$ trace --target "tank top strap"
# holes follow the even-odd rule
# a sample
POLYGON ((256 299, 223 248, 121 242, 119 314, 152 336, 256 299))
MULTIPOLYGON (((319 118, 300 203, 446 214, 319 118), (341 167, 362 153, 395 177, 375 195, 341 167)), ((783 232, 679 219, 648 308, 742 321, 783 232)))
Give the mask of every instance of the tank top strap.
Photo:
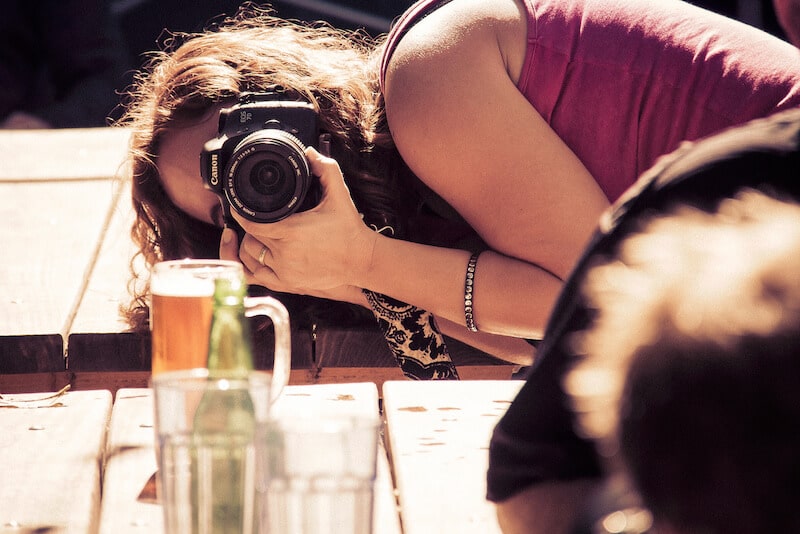
POLYGON ((380 69, 380 91, 384 92, 384 86, 385 76, 388 64, 395 49, 402 38, 412 26, 442 5, 452 0, 419 0, 409 7, 394 23, 388 35, 383 52, 380 69))

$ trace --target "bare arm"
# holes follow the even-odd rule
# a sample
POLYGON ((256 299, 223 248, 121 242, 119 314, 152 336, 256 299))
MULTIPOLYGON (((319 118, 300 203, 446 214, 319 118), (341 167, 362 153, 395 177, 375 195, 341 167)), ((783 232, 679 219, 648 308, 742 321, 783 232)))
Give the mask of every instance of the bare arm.
POLYGON ((505 361, 522 366, 528 366, 532 364, 535 356, 535 348, 524 340, 519 338, 486 333, 487 332, 471 332, 461 325, 437 317, 436 323, 442 333, 505 361))
MULTIPOLYGON (((503 360, 520 365, 529 365, 533 362, 534 348, 522 339, 479 332, 475 333, 467 330, 465 326, 437 317, 436 322, 443 334, 459 340, 503 360)), ((244 250, 249 250, 253 253, 245 255, 240 258, 239 246, 236 234, 233 230, 227 229, 223 232, 220 251, 220 257, 224 259, 237 260, 242 259, 250 273, 263 269, 258 263, 255 256, 259 254, 263 245, 259 241, 251 240, 244 250)), ((323 291, 310 291, 306 293, 318 296, 356 304, 370 309, 363 292, 355 286, 342 286, 323 291)), ((252 281, 260 284, 258 277, 253 276, 252 281)))
POLYGON ((586 479, 568 482, 551 482, 538 484, 521 492, 507 500, 497 504, 496 509, 499 524, 504 534, 565 534, 570 532, 590 493, 598 486, 599 482, 586 479))

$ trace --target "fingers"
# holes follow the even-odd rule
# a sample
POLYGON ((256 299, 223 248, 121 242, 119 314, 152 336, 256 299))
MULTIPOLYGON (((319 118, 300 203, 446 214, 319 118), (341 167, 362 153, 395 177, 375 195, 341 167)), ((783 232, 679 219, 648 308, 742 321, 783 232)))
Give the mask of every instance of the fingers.
POLYGON ((318 176, 323 187, 323 191, 327 194, 332 188, 340 188, 347 189, 342 173, 338 164, 334 159, 324 156, 312 147, 308 147, 305 152, 314 175, 318 176))
POLYGON ((241 257, 241 261, 244 267, 248 283, 264 286, 276 291, 285 291, 276 274, 269 265, 268 260, 265 259, 265 264, 259 263, 258 259, 248 254, 243 253, 241 257))
POLYGON ((313 147, 310 146, 305 149, 305 154, 315 175, 319 175, 323 173, 324 167, 334 165, 338 166, 337 162, 329 157, 324 156, 313 147))
MULTIPOLYGON (((255 257, 247 252, 260 244, 256 239, 245 237, 241 247, 238 241, 238 235, 233 229, 225 227, 222 232, 219 251, 220 259, 241 262, 244 268, 246 280, 250 284, 266 285, 264 281, 269 277, 275 279, 275 273, 258 261, 258 255, 262 254, 258 250, 255 257), (256 271, 261 271, 257 276, 256 271)), ((267 262, 265 251, 263 261, 267 262)))
POLYGON ((273 259, 272 254, 269 248, 251 235, 246 234, 240 246, 237 234, 232 228, 225 228, 222 233, 219 250, 221 259, 241 262, 244 268, 247 282, 251 284, 262 285, 276 291, 287 291, 280 282, 275 272, 270 266, 273 259))
POLYGON ((222 234, 220 246, 220 258, 227 260, 240 261, 253 272, 260 266, 263 267, 269 264, 273 258, 269 247, 265 245, 251 235, 246 234, 240 247, 236 232, 229 228, 225 228, 222 234))
POLYGON ((221 237, 219 253, 221 259, 227 260, 238 261, 239 259, 239 246, 237 234, 233 229, 225 227, 223 230, 221 237))
POLYGON ((242 245, 239 250, 239 258, 250 270, 254 272, 260 267, 268 266, 272 260, 272 254, 269 247, 250 234, 245 234, 242 245))
POLYGON ((258 243, 260 241, 267 241, 271 239, 279 239, 284 237, 285 232, 284 228, 287 226, 291 228, 292 222, 290 217, 279 221, 266 223, 256 222, 247 219, 235 210, 232 210, 232 216, 246 232, 246 236, 243 241, 243 244, 249 254, 257 258, 260 250, 258 243), (247 236, 251 236, 255 243, 249 243, 247 236))

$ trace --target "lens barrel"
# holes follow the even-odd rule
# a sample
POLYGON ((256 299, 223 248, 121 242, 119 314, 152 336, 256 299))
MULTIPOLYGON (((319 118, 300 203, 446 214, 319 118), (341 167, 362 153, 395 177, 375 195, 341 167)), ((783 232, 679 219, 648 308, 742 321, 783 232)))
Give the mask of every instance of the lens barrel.
POLYGON ((312 176, 307 159, 304 154, 305 146, 297 138, 287 131, 279 129, 263 129, 255 132, 247 136, 238 143, 232 152, 223 176, 223 190, 232 207, 248 219, 259 222, 275 222, 289 216, 300 208, 311 185, 312 176))

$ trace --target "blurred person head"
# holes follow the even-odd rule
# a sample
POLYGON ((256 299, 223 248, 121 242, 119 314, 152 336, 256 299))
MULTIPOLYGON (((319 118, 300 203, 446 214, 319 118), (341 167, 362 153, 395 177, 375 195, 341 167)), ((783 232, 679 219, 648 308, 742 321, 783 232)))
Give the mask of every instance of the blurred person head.
POLYGON ((612 258, 591 269, 583 288, 595 315, 592 327, 574 338, 576 351, 584 355, 565 380, 583 434, 594 439, 612 472, 623 473, 651 513, 658 533, 727 534, 762 532, 800 532, 800 397, 800 206, 746 189, 736 196, 722 201, 714 212, 683 206, 643 222, 639 230, 621 242, 612 258))

